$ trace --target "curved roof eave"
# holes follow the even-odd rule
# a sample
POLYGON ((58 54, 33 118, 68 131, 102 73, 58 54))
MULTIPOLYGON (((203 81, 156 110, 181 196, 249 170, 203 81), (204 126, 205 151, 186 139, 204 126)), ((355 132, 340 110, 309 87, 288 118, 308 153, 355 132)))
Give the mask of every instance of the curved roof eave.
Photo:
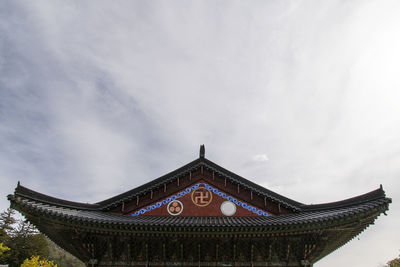
POLYGON ((301 210, 304 211, 317 211, 330 209, 337 208, 342 208, 351 206, 375 200, 384 198, 391 202, 391 198, 386 198, 386 195, 381 185, 380 188, 377 189, 364 194, 343 200, 333 202, 317 204, 306 205, 300 206, 301 210))
POLYGON ((108 225, 145 226, 175 226, 192 227, 203 226, 207 227, 222 226, 240 226, 238 227, 255 226, 284 226, 325 222, 333 220, 340 220, 346 217, 359 216, 356 214, 373 213, 377 216, 382 212, 387 211, 390 199, 386 198, 382 198, 371 200, 348 207, 344 207, 328 210, 308 211, 277 216, 259 217, 227 217, 223 220, 219 217, 170 217, 148 216, 130 216, 90 210, 80 210, 69 208, 55 206, 33 200, 11 195, 9 199, 13 206, 24 214, 27 215, 38 213, 74 221, 108 225))
POLYGON ((40 193, 20 185, 19 181, 14 193, 15 196, 21 196, 41 202, 57 206, 83 210, 106 211, 114 206, 148 192, 167 183, 171 182, 184 175, 202 166, 214 171, 219 174, 228 179, 232 182, 249 189, 275 202, 277 202, 297 212, 325 210, 345 207, 354 205, 377 199, 386 197, 385 193, 382 187, 362 195, 339 201, 328 203, 309 205, 301 203, 285 197, 254 183, 226 169, 203 157, 197 159, 177 169, 154 180, 128 191, 110 198, 93 204, 76 202, 66 200, 57 198, 40 193))
MULTIPOLYGON (((75 209, 86 210, 93 210, 91 211, 100 210, 101 206, 97 204, 93 204, 77 202, 70 201, 54 197, 44 194, 38 192, 23 186, 18 182, 18 184, 14 192, 15 197, 21 196, 30 199, 47 204, 75 209)), ((8 197, 9 199, 13 195, 9 195, 8 197)))

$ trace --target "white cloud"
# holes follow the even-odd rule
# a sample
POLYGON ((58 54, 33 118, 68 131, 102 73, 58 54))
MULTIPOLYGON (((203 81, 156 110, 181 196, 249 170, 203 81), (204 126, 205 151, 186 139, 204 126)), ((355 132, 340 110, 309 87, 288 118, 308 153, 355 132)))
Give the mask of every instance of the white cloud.
MULTIPOLYGON (((4 196, 12 192, 17 180, 38 191, 72 200, 94 202, 132 188, 166 173, 197 157, 199 144, 206 144, 206 157, 243 176, 301 202, 314 203, 338 200, 367 192, 383 184, 386 191, 394 199, 387 217, 382 217, 362 235, 360 241, 351 242, 335 254, 321 261, 317 266, 374 266, 398 255, 395 238, 400 216, 396 195, 400 195, 398 179, 400 161, 399 92, 400 38, 400 6, 397 1, 321 2, 220 1, 216 2, 174 1, 167 4, 162 1, 113 1, 97 1, 96 5, 83 1, 2 1, 0 9, 0 191, 4 196), (254 155, 253 161, 268 160, 268 164, 249 164, 249 155, 254 155), (354 257, 362 247, 364 258, 354 257)), ((0 204, 3 209, 9 205, 4 197, 0 204)))
POLYGON ((253 157, 253 161, 262 162, 268 161, 269 160, 266 154, 257 154, 259 155, 254 155, 253 157))

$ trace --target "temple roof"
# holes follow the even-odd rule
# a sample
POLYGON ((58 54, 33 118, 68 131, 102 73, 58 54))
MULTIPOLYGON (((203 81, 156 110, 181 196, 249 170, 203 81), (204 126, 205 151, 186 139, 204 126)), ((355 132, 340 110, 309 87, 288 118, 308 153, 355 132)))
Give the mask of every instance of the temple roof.
MULTIPOLYGON (((90 204, 64 200, 43 194, 23 186, 19 182, 13 194, 8 196, 11 206, 20 212, 42 232, 62 247, 86 262, 95 259, 101 262, 104 257, 103 266, 111 266, 107 260, 109 256, 117 263, 120 254, 116 253, 127 242, 137 242, 134 246, 139 251, 128 249, 136 261, 141 262, 140 249, 143 245, 140 240, 144 239, 151 244, 160 244, 160 237, 166 246, 174 249, 175 243, 168 244, 171 234, 180 239, 181 245, 185 242, 196 244, 200 258, 209 249, 213 249, 214 244, 202 245, 200 249, 200 238, 205 242, 211 236, 210 242, 236 242, 230 251, 235 251, 236 245, 243 248, 248 260, 253 261, 253 248, 250 254, 246 252, 248 237, 252 237, 252 246, 266 245, 267 258, 259 254, 261 262, 268 261, 272 267, 284 260, 287 266, 304 266, 302 262, 315 262, 346 243, 360 233, 380 215, 388 210, 391 199, 387 197, 382 187, 362 195, 335 202, 309 205, 298 202, 267 189, 229 171, 205 158, 204 146, 200 149, 199 158, 167 174, 134 189, 97 203, 90 204), (208 207, 198 207, 197 197, 207 197, 202 189, 215 196, 208 207), (222 209, 224 202, 235 207, 236 214, 225 214, 222 209), (181 213, 171 215, 170 208, 175 203, 180 203, 181 213), (111 252, 104 256, 108 247, 111 252)), ((182 261, 191 261, 191 257, 185 258, 182 253, 182 261)), ((157 255, 165 258, 162 248, 157 255)))
POLYGON ((94 211, 107 211, 120 204, 134 199, 164 185, 175 181, 179 178, 195 170, 203 167, 216 173, 233 183, 250 190, 259 195, 287 207, 296 212, 309 211, 320 211, 333 209, 347 207, 378 199, 385 198, 385 191, 381 187, 371 192, 355 197, 335 202, 310 205, 304 204, 293 200, 276 193, 250 181, 232 172, 231 172, 200 155, 199 158, 169 173, 138 187, 108 199, 93 204, 74 202, 53 197, 40 193, 25 187, 18 184, 15 190, 14 196, 21 196, 33 200, 58 207, 62 207, 81 210, 94 211))
POLYGON ((74 202, 52 197, 32 190, 18 184, 13 195, 7 196, 11 203, 20 209, 32 211, 60 218, 104 224, 147 225, 206 226, 219 226, 224 225, 231 226, 288 225, 327 221, 344 217, 379 210, 378 214, 387 210, 391 199, 387 198, 382 187, 368 193, 341 201, 312 205, 304 204, 285 197, 252 182, 227 170, 204 157, 204 147, 200 152, 200 157, 178 169, 136 188, 116 196, 94 204, 74 202), (107 212, 112 208, 125 201, 129 201, 175 180, 200 168, 205 168, 214 172, 233 183, 280 204, 291 209, 294 213, 270 217, 244 218, 230 217, 222 218, 202 217, 155 217, 141 216, 137 217, 107 212))
MULTIPOLYGON (((204 227, 227 226, 253 227, 260 226, 289 226, 313 223, 325 223, 350 216, 357 216, 370 213, 380 213, 385 211, 391 200, 385 197, 384 193, 380 188, 367 194, 345 201, 336 203, 345 203, 347 204, 335 207, 328 205, 330 209, 323 205, 318 209, 311 209, 307 211, 277 216, 263 217, 186 217, 135 216, 130 216, 94 210, 74 208, 70 205, 53 204, 49 202, 44 202, 36 198, 31 198, 27 194, 21 195, 17 191, 15 195, 9 195, 9 200, 23 212, 36 213, 56 218, 80 222, 95 223, 101 225, 152 226, 200 226, 204 227)), ((318 205, 308 206, 311 207, 317 207, 318 205)), ((24 188, 25 194, 28 190, 24 188)))

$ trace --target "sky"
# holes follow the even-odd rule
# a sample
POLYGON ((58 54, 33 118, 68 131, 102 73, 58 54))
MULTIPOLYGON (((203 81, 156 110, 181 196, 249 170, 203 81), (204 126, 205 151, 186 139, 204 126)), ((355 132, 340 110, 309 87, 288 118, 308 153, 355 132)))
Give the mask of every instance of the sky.
POLYGON ((374 224, 352 241, 317 263, 317 267, 353 266, 358 267, 378 267, 400 254, 400 48, 400 1, 311 1, 228 0, 214 1, 183 0, 161 1, 43 1, 2 0, 0 4, 0 195, 0 210, 10 207, 6 196, 12 193, 19 180, 24 186, 43 193, 68 200, 94 203, 139 186, 173 170, 197 158, 200 144, 206 144, 206 158, 262 186, 300 202, 314 204, 342 200, 374 190, 382 184, 387 196, 393 199, 387 216, 381 215, 374 224))

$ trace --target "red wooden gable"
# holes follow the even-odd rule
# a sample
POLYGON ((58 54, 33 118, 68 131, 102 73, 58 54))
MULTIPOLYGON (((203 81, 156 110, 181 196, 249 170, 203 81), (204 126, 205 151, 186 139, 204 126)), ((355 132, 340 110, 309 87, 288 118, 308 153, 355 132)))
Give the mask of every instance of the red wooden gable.
POLYGON ((274 214, 258 207, 249 203, 243 199, 225 192, 216 186, 215 185, 211 185, 204 180, 200 180, 195 183, 187 187, 139 209, 133 211, 130 215, 137 216, 217 216, 239 216, 243 217, 262 216, 270 216, 274 214))

